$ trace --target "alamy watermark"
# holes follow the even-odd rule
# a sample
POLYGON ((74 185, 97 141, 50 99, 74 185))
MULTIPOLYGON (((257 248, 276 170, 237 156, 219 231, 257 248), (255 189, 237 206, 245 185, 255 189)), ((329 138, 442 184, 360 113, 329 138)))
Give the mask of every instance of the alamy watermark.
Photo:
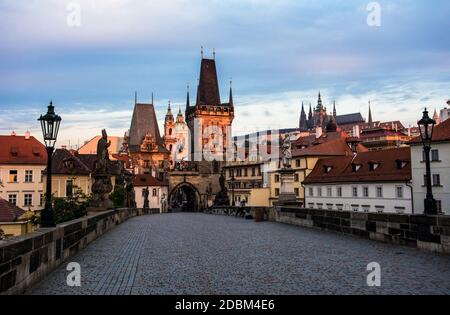
POLYGON ((367 16, 367 25, 371 27, 380 27, 381 25, 381 6, 379 2, 374 1, 367 4, 366 9, 369 13, 367 16))
POLYGON ((379 263, 377 262, 371 262, 366 266, 367 271, 370 271, 368 275, 367 274, 366 282, 369 287, 375 287, 373 286, 380 287, 381 285, 381 267, 379 263))
POLYGON ((77 286, 78 287, 82 286, 81 285, 81 267, 79 263, 75 262, 70 262, 67 266, 65 270, 70 271, 66 278, 66 282, 68 286, 73 287, 77 286))

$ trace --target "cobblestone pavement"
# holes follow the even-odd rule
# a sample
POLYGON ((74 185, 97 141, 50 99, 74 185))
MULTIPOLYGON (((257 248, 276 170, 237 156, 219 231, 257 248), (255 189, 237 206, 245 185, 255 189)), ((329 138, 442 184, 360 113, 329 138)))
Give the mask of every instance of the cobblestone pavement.
POLYGON ((66 286, 67 262, 30 290, 28 294, 450 294, 450 257, 421 251, 411 248, 387 244, 310 229, 269 222, 256 223, 251 220, 225 216, 189 213, 140 216, 130 219, 98 239, 70 260, 81 264, 81 287, 66 286), (367 264, 375 261, 381 265, 381 287, 367 287, 367 264))

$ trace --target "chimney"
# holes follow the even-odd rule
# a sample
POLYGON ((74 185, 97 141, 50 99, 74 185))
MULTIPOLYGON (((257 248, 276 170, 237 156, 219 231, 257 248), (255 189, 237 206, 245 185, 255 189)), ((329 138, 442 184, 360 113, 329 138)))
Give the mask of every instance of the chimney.
POLYGON ((355 137, 359 138, 360 136, 360 126, 358 125, 354 125, 353 128, 353 132, 352 130, 353 136, 354 137, 355 137))
POLYGON ((320 138, 322 134, 322 128, 320 127, 316 127, 316 139, 320 138))
POLYGON ((14 131, 12 131, 11 136, 16 136, 16 132, 14 131))
POLYGON ((25 133, 25 139, 28 140, 30 139, 30 131, 27 130, 25 133))

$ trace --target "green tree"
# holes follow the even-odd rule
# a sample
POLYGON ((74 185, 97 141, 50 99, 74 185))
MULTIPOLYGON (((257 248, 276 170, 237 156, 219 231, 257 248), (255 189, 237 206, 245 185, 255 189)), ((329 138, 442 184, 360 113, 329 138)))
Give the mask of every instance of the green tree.
POLYGON ((126 196, 126 192, 124 187, 120 185, 115 185, 114 190, 110 195, 109 197, 113 202, 114 207, 117 208, 121 208, 125 207, 126 196))

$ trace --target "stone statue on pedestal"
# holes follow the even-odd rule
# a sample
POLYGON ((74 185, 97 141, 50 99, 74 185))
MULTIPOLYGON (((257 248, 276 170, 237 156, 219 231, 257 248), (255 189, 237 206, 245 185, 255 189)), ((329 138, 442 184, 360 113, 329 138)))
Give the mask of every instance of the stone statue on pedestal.
POLYGON ((166 194, 164 194, 166 193, 162 194, 161 201, 160 199, 161 205, 161 213, 166 213, 167 211, 167 203, 166 194))
POLYGON ((109 195, 113 188, 110 174, 108 173, 109 155, 108 149, 111 144, 111 142, 107 140, 107 134, 105 128, 102 131, 102 138, 98 141, 97 146, 97 158, 94 164, 94 169, 92 173, 93 182, 92 187, 92 194, 91 207, 95 208, 98 210, 104 210, 108 209, 113 208, 113 202, 109 199, 109 195))
POLYGON ((290 168, 291 166, 292 153, 291 150, 291 144, 290 135, 288 134, 286 134, 283 140, 282 147, 282 157, 283 167, 286 168, 290 168))
POLYGON ((225 177, 223 171, 223 169, 219 178, 219 182, 221 189, 216 195, 214 201, 214 206, 228 206, 230 205, 230 201, 228 195, 228 189, 226 188, 225 181, 225 177))
POLYGON ((126 207, 129 208, 136 208, 135 196, 135 192, 133 183, 133 179, 132 175, 129 175, 125 176, 125 180, 126 200, 126 207))
POLYGON ((144 209, 148 209, 149 207, 149 188, 147 187, 143 189, 143 193, 144 197, 143 207, 144 209))

